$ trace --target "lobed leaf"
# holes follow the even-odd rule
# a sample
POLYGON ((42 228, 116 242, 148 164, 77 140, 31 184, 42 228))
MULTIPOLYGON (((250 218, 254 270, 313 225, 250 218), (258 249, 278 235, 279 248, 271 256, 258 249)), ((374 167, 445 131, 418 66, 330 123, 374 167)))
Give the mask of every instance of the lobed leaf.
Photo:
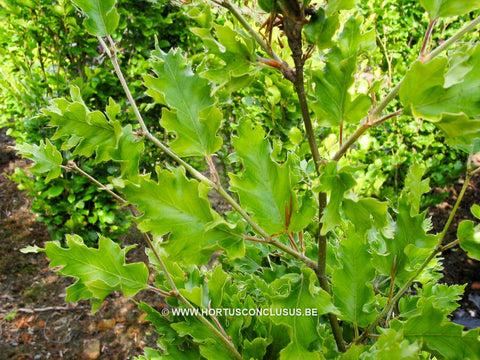
POLYGON ((193 73, 185 58, 177 50, 166 53, 158 49, 153 52, 150 62, 157 77, 148 75, 144 76, 145 84, 148 89, 147 93, 154 98, 156 102, 164 103, 171 109, 163 108, 161 123, 167 130, 176 133, 176 138, 171 144, 171 148, 181 156, 209 156, 218 150, 222 144, 222 139, 217 134, 221 123, 222 115, 220 111, 214 107, 215 101, 211 94, 211 87, 208 81, 193 73))
POLYGON ((478 330, 472 330, 464 333, 462 326, 450 322, 441 310, 434 307, 431 302, 427 302, 424 306, 423 311, 418 315, 414 316, 403 322, 396 320, 392 321, 391 326, 396 332, 403 331, 404 337, 412 343, 418 341, 422 346, 423 350, 430 352, 440 359, 458 360, 471 359, 480 359, 480 347, 479 334, 478 330))
POLYGON ((372 263, 372 257, 368 246, 365 242, 364 237, 351 228, 346 233, 345 238, 341 241, 336 255, 339 260, 339 264, 335 268, 332 275, 332 285, 333 301, 335 305, 341 312, 340 319, 352 322, 355 326, 366 327, 375 319, 375 312, 364 310, 375 301, 375 294, 373 290, 372 282, 375 276, 375 269, 372 263))
POLYGON ((122 190, 128 201, 138 206, 138 210, 144 214, 138 219, 139 227, 142 231, 149 231, 158 236, 170 234, 167 241, 160 244, 171 257, 176 258, 180 257, 185 264, 202 264, 207 262, 214 251, 225 249, 232 258, 243 257, 245 252, 243 239, 241 235, 244 229, 240 226, 232 226, 224 221, 220 216, 211 209, 210 204, 206 198, 206 189, 198 181, 186 179, 184 168, 177 168, 170 171, 166 170, 158 171, 158 183, 143 177, 136 183, 127 181, 122 190))
POLYGON ((25 143, 16 145, 15 148, 21 155, 35 162, 35 165, 28 169, 34 174, 39 174, 48 173, 45 179, 45 183, 60 176, 61 172, 61 167, 63 160, 61 153, 54 147, 48 138, 46 142, 40 141, 39 145, 25 143))
POLYGON ((474 258, 472 259, 480 260, 480 225, 474 226, 473 222, 469 220, 463 220, 459 225, 457 229, 457 236, 459 240, 459 244, 462 249, 468 253, 469 257, 474 258))
POLYGON ((371 31, 364 33, 362 31, 362 22, 361 18, 350 17, 344 27, 337 40, 337 45, 327 54, 326 64, 323 70, 313 72, 313 80, 315 84, 315 95, 316 101, 312 103, 312 108, 317 116, 320 123, 325 126, 338 126, 344 122, 353 123, 357 122, 368 114, 371 104, 370 98, 364 94, 359 94, 355 97, 352 97, 350 90, 355 81, 355 76, 357 69, 357 58, 359 54, 368 51, 372 51, 375 47, 375 33, 371 31))
POLYGON ((400 89, 400 99, 405 107, 405 113, 420 117, 432 122, 444 132, 448 143, 452 145, 459 145, 463 148, 471 146, 480 136, 480 122, 478 118, 480 114, 480 46, 466 49, 463 47, 455 53, 450 64, 446 58, 437 58, 427 63, 415 62, 407 73, 400 89), (421 77, 422 81, 418 81, 421 77))
MULTIPOLYGON (((338 311, 331 303, 330 295, 316 285, 318 284, 316 276, 313 270, 304 266, 299 274, 290 273, 273 281, 270 286, 275 295, 271 295, 273 312, 276 309, 294 311, 307 309, 318 309, 318 314, 333 313, 338 313, 338 311)), ((323 359, 324 357, 321 352, 313 350, 314 344, 321 337, 317 329, 318 319, 316 316, 301 316, 290 314, 285 315, 275 316, 270 318, 274 323, 287 325, 289 329, 290 342, 280 353, 280 359, 284 360, 301 357, 303 359, 323 359)))
POLYGON ((311 198, 305 198, 302 203, 300 197, 295 194, 293 190, 299 180, 290 161, 281 165, 272 160, 271 155, 272 150, 261 126, 253 126, 250 122, 246 121, 240 124, 237 130, 238 136, 233 138, 233 143, 238 157, 246 170, 240 175, 229 174, 231 181, 231 190, 239 194, 241 204, 247 210, 252 213, 254 218, 262 228, 270 234, 275 234, 287 231, 299 232, 308 225, 316 210, 311 198))
POLYGON ((254 52, 254 42, 249 36, 245 36, 241 30, 232 28, 234 26, 230 24, 225 25, 209 24, 204 28, 190 28, 193 33, 201 38, 204 44, 208 49, 210 54, 214 55, 213 59, 208 57, 205 60, 207 69, 201 73, 202 77, 210 80, 217 85, 216 92, 220 88, 226 89, 229 93, 247 87, 253 80, 255 75, 260 69, 253 66, 256 56, 254 52), (211 34, 214 33, 216 37, 211 34))
POLYGON ((100 234, 98 248, 89 248, 83 242, 82 238, 77 235, 66 235, 67 248, 63 248, 58 242, 47 242, 44 251, 51 261, 50 268, 61 267, 56 272, 64 276, 71 276, 78 279, 76 283, 67 289, 67 301, 76 301, 86 298, 91 299, 93 312, 100 307, 103 300, 113 291, 120 290, 128 297, 133 296, 141 290, 146 289, 149 275, 148 269, 144 263, 126 264, 125 256, 132 247, 121 249, 119 245, 100 234))

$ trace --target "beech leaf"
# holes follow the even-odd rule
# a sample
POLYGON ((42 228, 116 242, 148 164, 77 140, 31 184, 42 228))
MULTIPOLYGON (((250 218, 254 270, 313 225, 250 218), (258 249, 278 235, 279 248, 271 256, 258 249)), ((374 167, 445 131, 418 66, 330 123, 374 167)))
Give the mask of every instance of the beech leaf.
POLYGON ((217 134, 222 118, 221 112, 214 107, 215 101, 211 94, 211 87, 208 81, 193 73, 185 58, 177 51, 171 50, 168 54, 158 49, 153 52, 150 62, 157 77, 148 75, 144 76, 145 84, 148 89, 147 93, 154 98, 156 102, 164 102, 171 110, 164 109, 162 114, 161 125, 170 131, 176 134, 176 138, 171 144, 171 148, 181 156, 209 156, 218 150, 222 144, 222 139, 217 134))
POLYGON ((182 167, 170 170, 158 170, 158 182, 141 177, 138 183, 127 181, 122 189, 128 201, 138 206, 138 210, 144 214, 138 220, 140 230, 149 231, 158 236, 170 234, 167 241, 159 244, 166 249, 168 255, 174 258, 180 257, 185 264, 202 264, 207 262, 214 251, 225 249, 233 258, 244 256, 244 244, 241 235, 243 231, 242 226, 234 226, 227 223, 216 213, 212 210, 206 196, 207 189, 195 180, 188 180, 182 167))
POLYGON ((368 326, 375 318, 376 314, 371 311, 365 311, 364 308, 373 302, 375 298, 375 294, 371 283, 375 276, 375 269, 372 263, 372 259, 369 248, 361 234, 354 232, 352 227, 347 232, 345 237, 341 242, 337 254, 339 261, 339 266, 335 267, 332 275, 333 293, 334 304, 341 312, 340 319, 352 322, 358 326, 363 327, 368 326))
POLYGON ((119 245, 100 234, 98 248, 90 248, 85 245, 81 237, 77 235, 66 235, 67 248, 63 248, 58 242, 50 242, 46 243, 44 251, 51 260, 50 267, 53 268, 61 266, 56 272, 64 276, 71 276, 78 279, 76 283, 67 289, 67 301, 76 301, 82 298, 90 298, 93 304, 92 311, 97 311, 105 297, 114 291, 121 290, 128 297, 132 296, 141 290, 146 289, 149 275, 148 269, 144 263, 138 263, 126 264, 125 256, 132 247, 121 249, 119 245))
POLYGON ((35 165, 28 169, 34 174, 40 174, 47 173, 47 177, 45 179, 45 183, 47 183, 51 180, 57 178, 61 173, 61 167, 63 160, 61 153, 54 147, 47 138, 46 142, 40 141, 39 145, 25 143, 16 145, 15 148, 21 155, 35 162, 35 165))
POLYGON ((302 204, 293 190, 298 180, 289 161, 281 165, 272 160, 270 143, 266 138, 261 126, 253 126, 248 120, 240 124, 237 130, 239 135, 233 138, 233 143, 238 157, 246 170, 240 175, 230 174, 231 182, 231 190, 238 193, 243 207, 252 213, 255 220, 270 234, 280 233, 286 231, 298 232, 308 225, 316 210, 310 198, 305 198, 302 204))

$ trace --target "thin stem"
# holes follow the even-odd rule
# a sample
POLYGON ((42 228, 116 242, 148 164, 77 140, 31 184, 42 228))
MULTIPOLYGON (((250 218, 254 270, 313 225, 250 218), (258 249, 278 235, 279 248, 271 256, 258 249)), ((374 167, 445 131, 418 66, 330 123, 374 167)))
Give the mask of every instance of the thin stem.
POLYGON ((171 294, 170 293, 163 290, 157 288, 151 285, 148 285, 148 288, 154 292, 158 293, 164 296, 171 296, 171 294))

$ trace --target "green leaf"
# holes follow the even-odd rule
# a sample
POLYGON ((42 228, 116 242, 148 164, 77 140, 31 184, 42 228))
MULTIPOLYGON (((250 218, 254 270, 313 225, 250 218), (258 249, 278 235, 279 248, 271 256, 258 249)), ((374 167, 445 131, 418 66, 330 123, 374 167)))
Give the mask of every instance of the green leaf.
POLYGON ((372 51, 375 47, 375 34, 372 30, 363 34, 362 27, 362 19, 358 17, 350 17, 344 27, 337 40, 337 46, 333 48, 327 55, 326 64, 323 70, 313 72, 313 80, 315 84, 315 93, 316 101, 312 104, 312 108, 318 117, 319 122, 325 126, 338 126, 344 122, 355 123, 367 115, 371 105, 371 100, 366 94, 358 94, 353 98, 350 91, 355 82, 355 76, 357 69, 357 59, 358 55, 366 51, 372 51))
POLYGON ((263 338, 258 337, 250 341, 245 338, 242 349, 242 354, 243 358, 248 359, 262 360, 266 354, 268 344, 267 340, 263 338))
POLYGON ((271 295, 272 307, 272 312, 277 310, 281 312, 280 316, 274 316, 270 319, 277 324, 286 324, 289 328, 290 343, 281 352, 280 359, 289 359, 301 357, 303 359, 324 359, 323 355, 318 351, 312 351, 312 346, 321 337, 318 331, 318 316, 295 315, 297 309, 304 311, 304 309, 318 309, 318 315, 328 313, 338 313, 337 309, 333 306, 330 300, 330 295, 316 285, 318 284, 317 278, 313 270, 303 266, 300 274, 291 273, 273 281, 270 286, 274 295, 271 295), (294 313, 282 315, 285 310, 289 311, 294 313))
POLYGON ((326 8, 327 15, 330 15, 335 12, 341 10, 349 10, 355 7, 355 0, 329 0, 327 6, 327 10, 326 8))
POLYGON ((398 281, 408 280, 412 273, 427 257, 437 242, 437 237, 431 234, 427 234, 425 228, 425 218, 426 212, 413 216, 410 215, 411 207, 405 198, 401 198, 398 207, 394 227, 394 234, 392 239, 384 239, 381 250, 377 249, 374 254, 374 266, 384 275, 389 276, 393 274, 398 281))
POLYGON ((207 262, 214 251, 224 249, 233 257, 244 256, 244 244, 241 235, 244 228, 232 226, 223 221, 219 215, 212 210, 206 196, 207 189, 195 180, 188 180, 183 168, 176 168, 171 171, 165 170, 158 171, 158 182, 148 180, 143 176, 137 184, 127 180, 122 190, 126 196, 128 201, 138 205, 138 210, 144 214, 138 219, 141 231, 149 231, 158 236, 170 234, 167 241, 160 244, 171 257, 181 257, 184 264, 201 264, 207 262))
POLYGON ((299 180, 298 175, 294 173, 291 159, 281 166, 271 159, 272 150, 263 130, 259 125, 253 127, 249 121, 243 121, 237 129, 238 137, 232 138, 236 153, 246 170, 240 175, 229 174, 231 179, 231 190, 239 194, 241 204, 248 211, 253 213, 253 217, 263 229, 270 234, 281 233, 285 231, 299 232, 310 222, 316 211, 311 199, 305 198, 302 204, 293 190, 299 180))
POLYGON ((385 228, 388 224, 388 204, 373 198, 363 198, 355 201, 350 199, 344 199, 342 203, 342 209, 345 215, 355 226, 357 233, 364 233, 368 230, 373 227, 380 230, 385 228))
POLYGON ((472 215, 476 218, 480 220, 480 206, 476 204, 474 204, 473 206, 472 204, 471 211, 472 215))
POLYGON ((115 7, 116 1, 114 0, 72 0, 73 3, 78 6, 87 17, 84 23, 87 30, 92 36, 101 36, 101 37, 109 35, 113 33, 117 27, 119 22, 119 15, 115 7))
POLYGON ((352 56, 357 56, 363 53, 375 51, 376 45, 376 35, 374 30, 372 30, 365 32, 363 28, 363 18, 359 16, 351 16, 346 22, 342 31, 337 38, 338 45, 337 45, 341 52, 343 58, 348 58, 352 56))
POLYGON ((34 174, 40 174, 47 173, 47 177, 45 179, 45 183, 60 176, 61 172, 61 167, 63 160, 61 153, 56 149, 47 138, 45 144, 42 139, 39 145, 25 143, 16 145, 15 148, 21 155, 35 162, 35 166, 28 168, 34 174))
POLYGON ((76 283, 67 289, 67 300, 75 301, 81 298, 91 298, 93 302, 93 311, 97 310, 106 296, 117 290, 121 290, 128 297, 133 296, 141 290, 146 289, 149 275, 148 269, 144 263, 125 264, 125 256, 131 247, 121 249, 119 245, 104 236, 99 235, 98 249, 87 247, 83 242, 82 238, 77 235, 66 235, 68 248, 62 248, 58 242, 47 242, 44 251, 51 261, 50 268, 61 267, 56 272, 64 276, 71 276, 78 279, 76 283))
POLYGON ((457 236, 460 241, 459 246, 468 253, 469 257, 480 260, 480 225, 474 226, 473 222, 469 220, 465 220, 460 223, 457 229, 457 236))
POLYGON ((452 145, 460 145, 467 148, 480 137, 480 122, 478 118, 480 114, 480 46, 466 49, 462 47, 453 56, 453 61, 449 64, 446 58, 437 58, 425 64, 419 61, 415 62, 407 73, 400 89, 400 99, 405 107, 405 113, 420 117, 435 123, 445 133, 448 143, 452 145), (422 81, 418 81, 420 77, 422 81))
POLYGON ((350 229, 346 233, 339 246, 337 254, 339 261, 332 274, 333 294, 333 301, 335 305, 341 312, 340 319, 352 322, 357 326, 365 327, 375 319, 376 313, 366 309, 375 299, 372 283, 375 277, 375 269, 372 263, 372 259, 369 248, 361 234, 350 229))
POLYGON ((384 330, 383 333, 378 339, 373 348, 369 350, 369 354, 374 354, 374 359, 404 360, 416 360, 421 358, 421 349, 417 341, 411 342, 404 338, 403 330, 398 331, 398 332, 392 329, 384 330))
POLYGON ((58 127, 53 138, 58 139, 66 136, 68 140, 64 143, 63 148, 70 148, 75 147, 74 155, 82 155, 88 157, 96 155, 95 163, 111 160, 110 151, 117 147, 117 140, 122 131, 121 124, 117 121, 108 121, 104 114, 99 111, 90 112, 81 98, 79 87, 71 87, 71 94, 73 101, 69 102, 64 99, 54 99, 49 107, 43 110, 44 114, 50 117, 50 125, 58 127))
POLYGON ((138 179, 139 169, 139 163, 145 147, 143 138, 138 139, 134 136, 131 124, 123 127, 119 135, 117 147, 110 149, 109 154, 115 162, 120 163, 121 173, 122 177, 134 181, 138 179))
POLYGON ((404 337, 412 343, 418 340, 422 345, 423 350, 429 351, 440 359, 456 360, 473 359, 480 359, 480 343, 478 330, 473 330, 466 332, 462 331, 462 326, 450 322, 442 311, 436 308, 430 303, 427 302, 424 307, 422 313, 416 316, 409 318, 406 322, 402 322, 395 320, 391 322, 391 327, 398 332, 403 330, 404 337))
POLYGON ((225 88, 229 93, 246 87, 253 81, 255 74, 261 69, 253 66, 256 56, 254 50, 254 42, 250 36, 244 34, 242 30, 234 28, 228 21, 226 25, 210 24, 208 28, 191 28, 190 30, 196 35, 200 37, 212 56, 205 58, 207 69, 201 73, 202 77, 210 80, 217 85, 216 92, 220 88, 225 88), (216 39, 212 34, 216 34, 216 39))
POLYGON ((429 179, 422 180, 425 171, 425 167, 419 163, 415 163, 409 167, 409 171, 406 177, 405 182, 404 193, 408 200, 411 205, 410 215, 413 216, 419 213, 421 200, 422 195, 430 190, 429 183, 429 179))
POLYGON ((181 156, 209 156, 218 150, 222 144, 222 139, 217 134, 222 118, 221 112, 213 107, 215 101, 211 94, 211 88, 208 81, 195 74, 179 51, 171 51, 166 53, 158 49, 153 52, 150 62, 157 77, 144 75, 145 84, 148 89, 147 93, 158 102, 165 102, 171 110, 163 109, 161 123, 167 130, 175 133, 177 137, 171 144, 171 148, 181 156))
POLYGON ((333 37, 339 27, 339 18, 338 14, 333 14, 327 17, 324 9, 321 7, 317 9, 317 14, 311 18, 310 22, 304 26, 304 31, 305 35, 308 42, 312 44, 316 44, 317 48, 320 50, 332 47, 333 43, 333 37))
POLYGON ((176 330, 180 337, 184 337, 187 335, 191 336, 195 342, 199 344, 201 355, 205 358, 214 360, 231 359, 235 359, 232 353, 213 331, 202 323, 197 318, 193 317, 184 322, 179 322, 172 324, 172 328, 176 330))
POLYGON ((348 190, 354 187, 356 183, 348 167, 338 169, 338 162, 329 162, 325 168, 320 178, 320 183, 319 190, 322 191, 327 192, 328 197, 328 202, 321 219, 323 224, 322 229, 322 234, 325 234, 336 226, 341 224, 342 220, 340 210, 344 195, 348 190))
POLYGON ((463 15, 469 12, 480 8, 480 0, 420 0, 420 3, 429 14, 430 18, 433 19, 445 17, 450 17, 463 15))

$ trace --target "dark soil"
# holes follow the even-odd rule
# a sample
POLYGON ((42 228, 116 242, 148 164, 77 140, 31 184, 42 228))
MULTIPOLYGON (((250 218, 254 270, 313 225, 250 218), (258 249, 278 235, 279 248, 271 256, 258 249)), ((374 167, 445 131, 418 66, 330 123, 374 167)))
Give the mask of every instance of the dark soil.
MULTIPOLYGON (((145 320, 145 316, 134 306, 133 302, 117 294, 110 295, 96 314, 92 314, 88 302, 65 303, 65 289, 72 281, 60 277, 50 270, 48 261, 43 254, 23 254, 18 250, 30 244, 42 247, 49 238, 46 228, 40 223, 35 221, 35 216, 29 212, 29 201, 9 177, 16 167, 26 168, 28 164, 17 156, 11 147, 13 140, 5 135, 5 129, 0 129, 0 359, 131 359, 143 353, 143 347, 155 347, 157 337, 145 320)), ((468 296, 474 294, 480 295, 480 262, 470 259, 458 247, 443 253, 445 267, 443 281, 448 284, 467 284, 465 295, 461 302, 462 308, 473 313, 474 305, 468 300, 468 296)), ((446 189, 434 189, 431 194, 450 192, 446 201, 430 210, 435 232, 441 231, 463 184, 459 183, 446 189)), ((480 199, 480 175, 468 187, 464 200, 446 239, 446 243, 456 239, 456 227, 459 221, 471 218, 470 206, 480 199)), ((140 245, 132 251, 130 261, 143 261, 145 256, 140 245)), ((147 294, 141 299, 153 305, 161 306, 162 299, 154 294, 147 294)), ((132 234, 124 240, 124 244, 137 242, 136 235, 132 234)))

